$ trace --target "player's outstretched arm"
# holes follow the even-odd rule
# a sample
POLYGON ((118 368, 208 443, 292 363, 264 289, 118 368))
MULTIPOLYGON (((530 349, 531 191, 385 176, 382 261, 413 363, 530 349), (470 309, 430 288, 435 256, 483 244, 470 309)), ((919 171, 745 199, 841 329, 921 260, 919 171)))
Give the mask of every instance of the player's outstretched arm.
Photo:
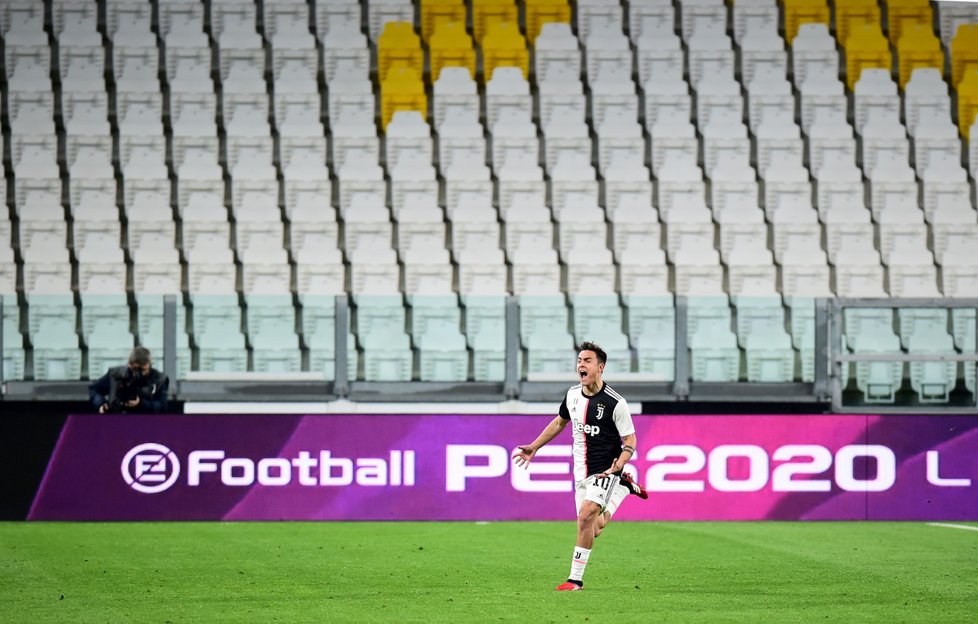
POLYGON ((518 446, 512 456, 517 466, 526 468, 532 460, 538 450, 547 444, 561 432, 569 421, 557 416, 547 426, 532 444, 518 446))

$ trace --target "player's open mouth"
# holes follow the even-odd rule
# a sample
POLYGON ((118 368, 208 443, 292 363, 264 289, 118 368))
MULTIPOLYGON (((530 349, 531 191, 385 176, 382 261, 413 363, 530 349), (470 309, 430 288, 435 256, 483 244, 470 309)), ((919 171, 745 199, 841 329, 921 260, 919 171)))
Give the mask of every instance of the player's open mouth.
POLYGON ((587 371, 584 369, 580 369, 579 371, 579 375, 582 379, 586 377, 587 375, 587 371))

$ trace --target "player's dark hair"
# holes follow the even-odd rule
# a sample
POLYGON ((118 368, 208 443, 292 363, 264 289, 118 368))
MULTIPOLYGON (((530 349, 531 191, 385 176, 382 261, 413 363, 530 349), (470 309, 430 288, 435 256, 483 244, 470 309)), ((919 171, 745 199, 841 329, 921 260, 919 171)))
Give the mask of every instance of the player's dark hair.
POLYGON ((602 348, 593 342, 589 341, 581 342, 578 351, 591 351, 595 353, 600 363, 606 364, 607 360, 607 354, 602 348))
POLYGON ((144 366, 151 363, 151 356, 150 352, 147 348, 140 346, 135 346, 130 353, 128 360, 129 364, 135 364, 139 366, 144 366))

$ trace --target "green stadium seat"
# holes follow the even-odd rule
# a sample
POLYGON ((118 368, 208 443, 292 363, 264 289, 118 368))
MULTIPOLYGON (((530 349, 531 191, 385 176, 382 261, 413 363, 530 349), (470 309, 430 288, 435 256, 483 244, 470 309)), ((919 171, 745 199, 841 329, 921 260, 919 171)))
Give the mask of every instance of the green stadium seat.
POLYGON ((499 382, 505 380, 505 349, 506 297, 497 295, 463 295, 461 299, 464 309, 464 323, 466 339, 473 355, 473 377, 475 381, 488 381, 499 382))
POLYGON ((673 295, 624 295, 623 301, 626 312, 626 323, 629 339, 636 352, 637 366, 638 373, 653 374, 665 381, 674 381, 675 369, 674 359, 675 345, 675 313, 673 295))
POLYGON ((413 354, 411 350, 409 337, 403 330, 403 326, 385 326, 374 324, 370 331, 359 333, 360 344, 363 349, 364 377, 365 381, 411 381, 413 372, 413 354))
MULTIPOLYGON (((82 339, 86 344, 90 343, 90 336, 99 324, 106 324, 110 327, 117 329, 123 328, 128 333, 130 328, 130 311, 126 293, 108 294, 88 294, 84 293, 80 295, 81 303, 80 311, 82 331, 82 339)), ((103 329, 103 335, 108 331, 103 329)))
POLYGON ((523 335, 523 344, 527 353, 524 375, 528 377, 535 374, 556 375, 566 374, 568 379, 572 379, 576 356, 576 347, 573 338, 564 326, 555 322, 551 326, 541 325, 532 333, 523 335))
POLYGON ((564 295, 523 295, 519 297, 520 337, 521 344, 526 351, 526 362, 523 368, 524 376, 539 374, 549 375, 565 373, 569 375, 574 363, 574 339, 568 330, 569 315, 564 295))
POLYGON ((197 349, 197 370, 201 372, 217 373, 222 372, 246 372, 248 368, 248 354, 246 346, 246 337, 232 313, 226 320, 216 316, 209 316, 203 321, 203 327, 194 333, 193 340, 197 349))
POLYGON ((411 334, 417 342, 419 336, 423 336, 429 333, 428 326, 433 324, 442 327, 454 325, 456 332, 461 326, 461 311, 459 304, 458 296, 454 294, 448 295, 414 295, 406 297, 410 308, 410 320, 411 334))
MULTIPOLYGON (((910 374, 911 386, 917 394, 920 403, 946 403, 957 382, 957 362, 910 362, 910 374)), ((918 325, 909 340, 908 351, 912 354, 955 354, 953 339, 946 331, 946 324, 942 326, 936 323, 918 325)))
POLYGON ((692 296, 687 299, 687 334, 690 339, 697 333, 700 323, 711 323, 715 321, 729 328, 732 320, 732 315, 728 297, 724 295, 718 296, 692 296))
POLYGON ((300 307, 300 316, 301 330, 304 335, 312 334, 320 325, 321 319, 328 319, 331 327, 335 318, 336 304, 336 296, 330 295, 299 294, 298 298, 300 307))
POLYGON ((637 344, 636 340, 641 336, 647 319, 664 320, 674 327, 675 315, 674 300, 672 295, 624 295, 623 301, 626 314, 627 332, 633 345, 637 344))
POLYGON ((479 323, 477 332, 467 334, 467 341, 473 352, 473 377, 475 381, 486 381, 499 382, 505 380, 505 363, 506 359, 505 344, 505 318, 491 319, 486 317, 479 323))
POLYGON ((697 325, 697 329, 690 339, 691 363, 691 377, 692 381, 717 382, 730 382, 739 380, 740 354, 735 334, 729 329, 729 320, 725 321, 721 318, 703 318, 697 325))
POLYGON ((608 354, 606 373, 632 373, 632 359, 627 337, 622 330, 623 313, 617 295, 598 296, 578 295, 571 297, 575 343, 579 346, 583 341, 590 340, 602 346, 608 354))
POLYGON ((771 330, 783 331, 785 322, 784 310, 780 296, 736 296, 732 298, 736 313, 736 323, 738 343, 742 348, 746 348, 751 336, 756 332, 766 333, 771 330))
POLYGON ((747 380, 751 382, 791 382, 794 378, 795 359, 790 336, 784 331, 783 327, 768 326, 761 331, 753 331, 749 336, 746 343, 747 380))
POLYGON ((641 325, 632 330, 632 340, 637 352, 637 366, 640 373, 656 375, 661 381, 673 381, 675 377, 675 322, 673 317, 663 317, 646 317, 641 325))
POLYGON ((579 339, 593 336, 594 341, 599 342, 596 332, 595 326, 603 330, 610 326, 616 326, 621 333, 623 314, 617 295, 603 295, 599 296, 585 295, 572 295, 570 298, 573 315, 573 334, 579 339))
POLYGON ((214 326, 231 326, 240 331, 242 315, 237 294, 190 294, 192 316, 192 332, 195 336, 208 331, 214 326))
POLYGON ((134 337, 128 328, 128 321, 124 326, 119 318, 103 318, 95 323, 94 328, 88 336, 87 344, 88 350, 88 373, 89 379, 96 379, 102 376, 109 368, 125 364, 135 343, 134 337))
POLYGON ((951 310, 952 320, 952 332, 955 340, 955 344, 958 349, 964 352, 973 352, 975 348, 975 328, 976 310, 968 308, 957 308, 951 310))
MULTIPOLYGON (((335 329, 336 295, 300 294, 298 298, 301 307, 300 314, 302 333, 302 342, 308 350, 308 371, 322 372, 325 378, 330 380, 335 379, 335 329)), ((359 362, 359 357, 354 336, 349 330, 351 317, 347 317, 347 371, 348 379, 356 379, 359 362)))
POLYGON ((857 340, 861 334, 868 331, 873 335, 880 335, 878 331, 893 333, 893 309, 887 308, 848 308, 843 311, 845 337, 850 341, 857 340))
POLYGON ((355 309, 354 313, 356 332, 362 342, 365 335, 369 335, 376 330, 386 331, 390 328, 396 328, 403 333, 405 326, 406 314, 402 295, 358 295, 354 297, 355 309))
POLYGON ((17 319, 6 316, 6 306, 2 329, 3 333, 3 350, 2 357, 3 375, 5 380, 23 380, 25 371, 25 351, 23 347, 23 337, 19 330, 17 319))
POLYGON ((803 349, 803 343, 808 332, 814 337, 815 315, 815 299, 812 297, 790 296, 784 298, 784 303, 788 307, 790 319, 789 318, 793 346, 797 349, 803 349))
POLYGON ((42 320, 31 340, 33 345, 33 367, 34 379, 38 381, 59 380, 77 380, 81 378, 82 355, 79 346, 79 338, 76 333, 74 320, 47 318, 42 320))
POLYGON ((415 334, 415 340, 419 350, 420 376, 421 381, 465 381, 468 377, 468 352, 465 338, 458 329, 458 323, 454 321, 438 320, 429 319, 420 335, 415 334))
POLYGON ((18 302, 17 295, 13 293, 4 293, 0 295, 3 305, 3 316, 4 320, 13 320, 16 326, 20 327, 20 308, 18 302))
POLYGON ((294 334, 296 323, 296 315, 295 306, 291 295, 271 294, 247 294, 244 296, 245 302, 245 314, 247 331, 249 336, 255 334, 263 324, 270 320, 276 322, 280 321, 291 325, 294 334))
POLYGON ((29 335, 32 342, 37 334, 42 323, 47 320, 58 320, 68 322, 74 329, 77 318, 73 295, 69 293, 63 294, 30 294, 26 295, 29 335))
MULTIPOLYGON (((330 380, 335 379, 335 338, 331 323, 326 327, 325 320, 320 331, 303 333, 302 341, 308 352, 308 370, 312 372, 321 372, 326 379, 330 380)), ((355 344, 353 337, 348 335, 349 344, 355 344)), ((355 380, 356 374, 355 368, 350 378, 355 380)), ((353 353, 355 357, 356 351, 354 346, 353 353)))
MULTIPOLYGON (((865 403, 894 403, 895 393, 901 386, 903 374, 903 362, 855 362, 857 388, 862 392, 865 403)), ((853 353, 861 354, 882 353, 901 353, 899 337, 881 324, 863 329, 853 338, 845 338, 853 353)))
MULTIPOLYGON (((278 319, 270 317, 262 318, 259 325, 249 332, 249 338, 252 349, 252 368, 254 372, 273 373, 295 373, 301 370, 301 352, 299 346, 299 338, 295 331, 294 308, 291 319, 286 315, 278 319)), ((267 307, 263 307, 262 311, 267 311, 267 307)))
POLYGON ((532 335, 544 328, 557 326, 566 331, 569 317, 565 297, 561 295, 523 295, 518 298, 519 310, 520 334, 525 345, 527 337, 532 335))
POLYGON ((238 325, 231 323, 221 323, 214 319, 209 322, 204 331, 195 334, 195 339, 198 351, 198 371, 212 373, 235 373, 246 372, 248 368, 248 355, 245 346, 245 337, 240 330, 238 325))
POLYGON ((925 331, 929 335, 935 326, 940 328, 946 333, 948 317, 947 310, 938 308, 905 308, 897 310, 897 317, 900 330, 901 344, 904 348, 909 348, 912 336, 918 331, 925 331))
POLYGON ((585 338, 593 340, 606 351, 607 361, 604 375, 612 377, 617 373, 633 373, 632 355, 627 336, 620 331, 620 326, 610 326, 603 330, 597 325, 594 333, 586 337, 582 336, 574 342, 578 347, 585 338))
POLYGON ((616 323, 612 320, 603 321, 596 318, 590 325, 589 331, 574 336, 574 343, 577 348, 585 341, 592 341, 604 349, 607 355, 605 374, 620 373, 631 373, 633 368, 632 363, 632 356, 627 336, 622 332, 620 322, 616 323))
POLYGON ((789 311, 789 324, 791 333, 792 345, 797 352, 801 377, 801 381, 810 383, 814 381, 815 373, 814 346, 815 324, 815 298, 804 296, 786 296, 783 300, 789 311))
POLYGON ((462 295, 461 300, 464 310, 464 325, 466 335, 470 337, 481 332, 481 325, 486 322, 493 326, 497 321, 505 322, 506 306, 506 297, 494 295, 462 295))
POLYGON ((368 381, 408 381, 412 379, 413 371, 413 355, 410 345, 410 339, 405 330, 406 315, 402 295, 359 295, 354 297, 357 339, 363 351, 364 379, 368 381))

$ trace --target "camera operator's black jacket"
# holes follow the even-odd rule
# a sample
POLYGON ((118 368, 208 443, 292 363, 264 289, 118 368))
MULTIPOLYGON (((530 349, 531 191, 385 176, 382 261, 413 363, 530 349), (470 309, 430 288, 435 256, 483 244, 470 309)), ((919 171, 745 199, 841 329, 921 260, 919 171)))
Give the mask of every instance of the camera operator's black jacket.
POLYGON ((110 368, 105 375, 89 385, 91 403, 97 408, 105 404, 110 404, 110 411, 116 412, 123 411, 139 413, 162 413, 166 411, 169 381, 168 377, 152 367, 147 375, 135 377, 127 365, 110 368), (113 404, 122 401, 132 400, 138 395, 140 403, 135 407, 122 410, 114 408, 113 404))

